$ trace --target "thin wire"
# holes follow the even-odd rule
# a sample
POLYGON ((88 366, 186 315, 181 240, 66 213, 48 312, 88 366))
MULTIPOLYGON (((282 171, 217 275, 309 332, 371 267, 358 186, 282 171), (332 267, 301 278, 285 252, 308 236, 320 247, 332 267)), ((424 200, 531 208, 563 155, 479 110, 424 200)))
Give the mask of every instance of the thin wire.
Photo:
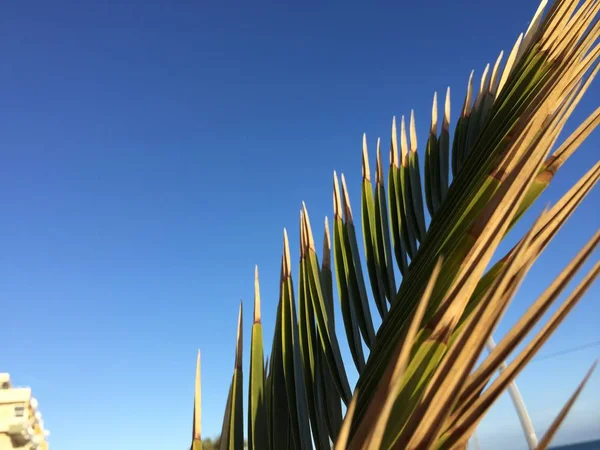
POLYGON ((560 351, 540 356, 541 357, 534 358, 532 362, 535 361, 539 361, 571 353, 589 348, 600 345, 600 340, 590 343, 584 344, 574 347, 560 351))

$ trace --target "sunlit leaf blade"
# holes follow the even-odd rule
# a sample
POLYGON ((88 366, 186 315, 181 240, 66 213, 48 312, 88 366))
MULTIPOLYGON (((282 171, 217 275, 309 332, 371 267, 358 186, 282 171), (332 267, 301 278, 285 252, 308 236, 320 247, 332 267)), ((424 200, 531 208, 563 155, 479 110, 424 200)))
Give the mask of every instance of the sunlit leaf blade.
POLYGON ((454 443, 464 440, 478 424, 485 413, 537 352, 573 308, 600 273, 600 261, 591 270, 568 298, 563 303, 536 335, 497 378, 493 381, 489 388, 482 393, 443 435, 441 440, 442 448, 453 448, 454 443))
MULTIPOLYGON (((342 421, 341 400, 340 395, 336 388, 332 375, 328 366, 321 346, 317 345, 317 366, 321 373, 320 379, 322 383, 324 406, 326 417, 326 423, 330 438, 335 441, 340 429, 342 421)), ((329 231, 329 224, 327 218, 325 218, 325 226, 321 272, 321 277, 324 297, 328 314, 330 314, 333 321, 333 295, 331 265, 331 243, 329 231)))
MULTIPOLYGON (((381 159, 380 138, 377 142, 376 169, 375 202, 375 234, 376 238, 375 242, 379 261, 380 271, 383 277, 383 282, 385 290, 385 295, 390 303, 394 300, 397 289, 393 266, 392 248, 390 238, 390 234, 386 201, 386 193, 384 179, 383 168, 381 159)), ((384 300, 378 307, 380 315, 383 318, 387 312, 387 305, 384 300)))
POLYGON ((265 394, 265 378, 262 329, 260 303, 260 292, 258 274, 258 267, 255 268, 254 293, 254 313, 251 337, 250 362, 250 373, 248 395, 248 446, 249 450, 269 449, 267 422, 267 414, 265 394))
POLYGON ((397 144, 397 138, 395 117, 392 124, 392 133, 390 151, 390 165, 388 173, 388 207, 390 216, 391 236, 396 262, 403 276, 408 269, 408 265, 405 245, 403 241, 403 234, 401 230, 402 226, 402 201, 398 194, 401 190, 400 185, 399 165, 399 160, 397 144))
POLYGON ((339 433, 343 419, 341 403, 341 399, 328 368, 322 349, 318 346, 317 357, 319 373, 318 378, 320 383, 319 390, 320 396, 318 397, 319 405, 323 410, 319 415, 325 417, 328 435, 331 441, 335 442, 339 433))
POLYGON ((231 418, 229 430, 229 450, 243 450, 244 446, 243 399, 243 376, 242 363, 243 341, 242 318, 242 304, 240 303, 238 322, 235 365, 232 383, 231 408, 231 418))
POLYGON ((536 450, 546 450, 553 439, 556 433, 585 386, 597 365, 597 360, 588 371, 586 375, 553 422, 548 430, 541 440, 536 450))
POLYGON ((305 250, 306 258, 306 272, 309 283, 310 293, 313 303, 319 334, 320 342, 337 389, 342 399, 345 403, 349 402, 351 397, 351 392, 344 366, 342 360, 339 345, 334 327, 333 316, 328 314, 324 296, 322 291, 320 269, 315 249, 314 240, 307 210, 303 204, 303 206, 306 234, 308 246, 305 250))
MULTIPOLYGON (((512 227, 548 186, 557 172, 575 151, 583 142, 600 124, 600 108, 597 108, 575 131, 570 134, 560 146, 546 161, 542 169, 538 174, 532 186, 513 221, 512 227)), ((568 118, 595 77, 600 69, 599 63, 590 74, 580 88, 575 90, 570 101, 566 102, 562 106, 558 112, 562 115, 563 119, 558 122, 553 130, 554 140, 558 137, 568 118)))
MULTIPOLYGON (((549 159, 546 170, 550 170, 555 173, 591 133, 597 128, 600 123, 600 106, 571 134, 549 159)), ((598 65, 595 71, 597 73, 598 69, 600 69, 600 65, 598 65)))
POLYGON ((264 392, 266 421, 267 435, 267 448, 271 448, 272 441, 272 437, 273 433, 271 428, 273 424, 272 423, 272 393, 273 389, 272 384, 272 380, 271 359, 267 355, 265 363, 265 373, 264 392))
MULTIPOLYGON (((447 390, 451 394, 452 385, 458 378, 450 378, 446 375, 454 372, 449 369, 457 360, 457 356, 451 353, 457 349, 449 346, 448 341, 449 334, 460 315, 461 307, 459 303, 447 309, 438 318, 434 317, 421 332, 417 340, 420 344, 417 351, 419 358, 415 357, 407 369, 407 385, 401 391, 392 410, 392 419, 385 435, 386 446, 393 444, 395 448, 403 448, 408 445, 415 445, 412 440, 425 438, 429 435, 423 436, 423 426, 419 420, 428 418, 427 413, 434 410, 434 404, 440 403, 443 399, 434 397, 437 391, 430 388, 443 384, 447 385, 447 390), (418 376, 412 375, 412 371, 417 371, 418 376)), ((472 287, 472 282, 478 277, 471 274, 481 271, 485 260, 475 254, 471 259, 472 265, 464 270, 461 275, 464 279, 455 284, 450 298, 459 299, 464 299, 472 287)), ((483 257, 489 244, 481 241, 478 250, 483 257)), ((518 255, 514 255, 512 262, 518 260, 518 255)), ((458 368, 466 369, 456 364, 454 371, 458 368)), ((435 433, 435 428, 425 428, 435 433)), ((500 285, 495 292, 502 292, 500 285)), ((425 445, 426 449, 428 444, 421 443, 417 445, 425 445)), ((439 392, 444 392, 440 386, 439 392)), ((488 235, 493 238, 494 233, 488 235)), ((446 400, 452 397, 448 395, 446 400)), ((433 417, 429 417, 430 423, 433 417)), ((462 335, 467 336, 468 332, 462 335)))
POLYGON ((202 450, 201 423, 201 368, 200 351, 198 350, 195 379, 194 402, 193 418, 192 441, 191 450, 202 450))
POLYGON ((421 397, 425 388, 429 383, 434 373, 446 351, 448 347, 443 343, 426 340, 425 335, 421 332, 417 337, 413 355, 400 379, 397 395, 394 400, 390 413, 390 417, 383 438, 383 448, 387 448, 396 444, 399 434, 415 409, 418 401, 421 397))
POLYGON ((417 221, 416 211, 410 176, 410 172, 409 150, 404 117, 402 115, 401 124, 401 154, 400 177, 400 182, 403 207, 402 209, 403 213, 402 219, 406 226, 402 229, 406 229, 405 237, 407 240, 407 249, 410 257, 414 258, 417 253, 417 241, 420 236, 417 221))
MULTIPOLYGON (((318 352, 317 355, 317 371, 315 375, 316 380, 315 389, 316 394, 315 397, 317 421, 314 425, 311 425, 319 428, 319 440, 320 444, 315 444, 316 449, 331 450, 331 438, 327 421, 329 420, 327 410, 326 411, 327 405, 325 390, 326 389, 320 368, 318 367, 326 362, 320 361, 318 352)), ((334 440, 338 435, 333 435, 334 440)))
MULTIPOLYGON (((447 198, 432 223, 426 241, 413 261, 409 276, 404 278, 398 296, 405 300, 393 306, 379 331, 376 345, 359 380, 360 392, 363 398, 370 395, 372 391, 365 383, 372 383, 381 373, 381 367, 388 363, 391 352, 389 346, 402 335, 408 314, 415 306, 414 300, 422 287, 422 279, 431 269, 436 257, 440 255, 449 255, 439 288, 442 293, 455 277, 461 261, 474 243, 461 239, 466 233, 496 190, 505 183, 507 174, 512 172, 526 151, 535 150, 530 157, 545 157, 554 140, 552 124, 558 119, 550 114, 554 107, 569 96, 581 77, 597 58, 596 54, 585 60, 580 59, 591 47, 591 38, 584 36, 584 42, 577 47, 566 46, 551 48, 557 41, 560 32, 550 33, 541 25, 537 44, 532 46, 515 65, 497 97, 466 161, 454 180, 447 198), (501 167, 505 172, 498 178, 500 186, 492 188, 488 177, 501 167), (560 64, 553 63, 558 57, 562 58, 560 64)), ((356 416, 358 421, 363 407, 363 400, 359 397, 356 416)), ((578 34, 583 36, 584 30, 578 34)))
POLYGON ((489 64, 487 64, 483 72, 478 93, 477 93, 466 131, 465 156, 467 158, 474 147, 480 133, 480 132, 485 123, 485 115, 484 106, 487 93, 486 89, 487 83, 487 79, 489 72, 489 64))
POLYGON ((244 445, 243 414, 243 382, 242 359, 243 346, 242 317, 242 305, 240 302, 238 321, 235 358, 234 370, 229 392, 223 423, 220 441, 220 449, 225 450, 243 450, 244 445))
POLYGON ((293 444, 295 449, 302 450, 311 448, 311 439, 309 425, 309 416, 306 391, 301 359, 296 308, 291 273, 291 261, 287 233, 284 229, 284 248, 282 262, 282 274, 280 294, 281 301, 282 343, 283 366, 290 418, 293 444))
MULTIPOLYGON (((424 182, 426 202, 430 216, 433 218, 440 206, 440 201, 439 194, 440 190, 439 185, 440 175, 439 170, 440 166, 439 159, 439 145, 437 135, 437 93, 434 93, 431 124, 425 151, 424 178, 424 182)), ((454 164, 456 157, 454 154, 452 159, 454 164)), ((455 147, 453 147, 453 152, 455 151, 455 147)), ((455 133, 458 133, 458 128, 455 133)))
MULTIPOLYGON (((417 338, 416 353, 402 378, 399 393, 391 410, 389 424, 384 435, 383 448, 391 447, 396 448, 428 448, 429 444, 423 442, 413 443, 415 439, 426 439, 428 435, 423 436, 421 418, 428 418, 427 413, 434 410, 433 405, 445 399, 434 397, 439 392, 446 392, 441 387, 437 390, 431 388, 442 383, 448 384, 446 402, 451 399, 451 388, 459 377, 448 378, 446 374, 465 370, 468 366, 456 365, 453 371, 445 368, 454 363, 458 359, 451 353, 457 349, 448 346, 448 337, 455 326, 475 282, 485 267, 494 247, 498 242, 497 232, 493 228, 506 226, 500 218, 505 214, 510 214, 517 205, 514 201, 511 206, 495 211, 490 220, 490 224, 474 251, 467 260, 469 264, 462 270, 460 276, 447 296, 443 303, 446 307, 430 320, 420 332, 417 338), (450 299, 463 299, 455 304, 449 303, 450 299)), ((433 284, 429 283, 427 298, 430 298, 433 284)), ((515 255, 513 260, 517 260, 519 255, 515 255)), ((477 349, 467 353, 477 353, 477 349)), ((433 416, 429 420, 433 423, 433 416)))
MULTIPOLYGON (((543 215, 541 220, 537 221, 531 231, 532 237, 529 249, 518 260, 519 264, 515 269, 520 270, 533 262, 591 189, 598 182, 600 162, 586 174, 548 213, 543 215)), ((458 415, 472 404, 477 395, 513 347, 507 347, 508 343, 505 339, 501 346, 496 348, 484 362, 474 375, 470 376, 457 403, 461 407, 449 418, 449 423, 454 423, 458 415)), ((519 324, 522 336, 535 324, 535 320, 546 310, 550 303, 560 292, 590 254, 597 242, 592 241, 556 280, 544 296, 542 296, 530 311, 535 311, 534 315, 528 314, 522 318, 519 324)), ((482 278, 461 319, 463 324, 470 316, 483 297, 493 288, 493 284, 501 274, 505 265, 514 254, 516 247, 503 258, 482 278)), ((462 331, 463 325, 459 325, 450 340, 452 343, 462 331)), ((519 341, 515 339, 513 346, 519 341)))
POLYGON ((487 87, 487 94, 485 99, 484 112, 485 110, 484 116, 486 118, 495 100, 496 94, 497 92, 500 74, 500 68, 503 57, 505 52, 501 51, 494 65, 488 86, 487 87))
POLYGON ((356 405, 356 396, 354 396, 348 406, 346 416, 343 423, 337 440, 334 446, 334 450, 346 450, 350 433, 350 429, 356 405))
POLYGON ((490 380, 493 374, 502 362, 516 346, 527 334, 556 299, 592 252, 600 240, 600 232, 596 235, 572 261, 568 267, 558 276, 550 286, 511 330, 495 348, 475 372, 474 374, 470 375, 460 395, 460 407, 453 416, 463 414, 478 394, 490 380))
POLYGON ((328 218, 325 216, 324 225, 323 247, 321 267, 321 282, 325 305, 327 312, 330 317, 332 322, 335 322, 333 306, 333 289, 331 265, 331 242, 329 222, 328 218))
POLYGON ((525 34, 521 33, 512 48, 505 65, 496 90, 496 99, 502 91, 511 72, 515 65, 516 59, 520 49, 525 47, 521 45, 524 35, 525 34))
POLYGON ((270 448, 274 450, 280 448, 287 448, 290 422, 290 415, 287 398, 285 378, 283 367, 282 340, 282 302, 280 295, 277 311, 275 328, 270 359, 269 387, 270 391, 270 411, 268 419, 269 423, 270 439, 270 448))
MULTIPOLYGON (((567 154, 557 152, 546 160, 542 169, 538 174, 525 199, 521 205, 512 225, 518 221, 521 217, 546 189, 554 177, 556 173, 575 149, 575 145, 570 147, 571 151, 567 154)), ((565 141, 579 145, 600 123, 600 107, 565 141)))
MULTIPOLYGON (((377 309, 382 318, 387 310, 385 301, 387 285, 386 273, 383 264, 385 260, 385 251, 378 244, 377 202, 378 191, 376 186, 375 200, 373 196, 368 152, 367 148, 366 135, 363 135, 362 172, 361 212, 363 235, 363 241, 365 252, 367 266, 371 288, 377 309)), ((376 178, 378 178, 378 168, 376 171, 376 178)))
POLYGON ((548 0, 542 0, 538 6, 538 7, 525 33, 523 42, 519 49, 520 49, 519 53, 522 54, 525 50, 529 49, 538 30, 542 19, 543 14, 548 3, 548 0))
MULTIPOLYGON (((498 207, 503 205, 502 214, 506 211, 507 206, 514 204, 514 198, 522 198, 523 193, 528 188, 531 181, 530 175, 531 171, 537 172, 539 166, 544 155, 543 150, 539 150, 537 146, 531 145, 527 149, 531 156, 522 160, 519 171, 513 170, 512 179, 509 185, 508 179, 504 182, 505 188, 500 194, 495 196, 493 201, 487 203, 483 212, 480 216, 478 223, 472 225, 470 232, 464 234, 462 241, 452 242, 453 246, 461 244, 464 246, 472 238, 471 247, 478 241, 477 236, 489 232, 490 227, 485 225, 486 221, 493 216, 498 214, 498 207), (518 189, 519 195, 515 197, 506 197, 506 193, 511 186, 513 190, 518 189), (513 181, 518 178, 518 182, 513 181), (510 203, 507 199, 511 199, 510 203)), ((369 383, 370 379, 376 380, 369 371, 376 367, 378 372, 382 370, 383 364, 387 363, 391 351, 390 347, 397 338, 385 338, 386 328, 394 334, 401 335, 406 313, 413 307, 406 300, 397 305, 401 308, 400 315, 395 318, 392 316, 383 323, 379 331, 377 344, 382 344, 374 348, 365 370, 359 380, 359 385, 362 389, 363 394, 372 392, 372 388, 362 383, 369 383), (395 328, 388 328, 390 323, 394 323, 394 319, 399 321, 395 328), (376 358, 372 358, 375 353, 384 351, 376 358), (368 367, 373 360, 372 368, 368 367)), ((456 265, 456 270, 465 264, 456 264, 452 257, 448 259, 442 272, 444 276, 440 278, 441 286, 448 286, 454 277, 453 273, 447 269, 456 265)), ((413 284, 419 271, 410 271, 409 276, 404 278, 399 294, 400 298, 404 298, 402 289, 416 289, 415 292, 410 292, 411 298, 421 287, 413 284)), ((357 408, 357 419, 361 416, 363 407, 360 397, 357 408)), ((442 223, 446 217, 442 217, 440 221, 432 223, 432 231, 435 231, 435 225, 442 223)), ((419 256, 423 256, 425 248, 431 242, 428 238, 419 256)), ((454 253, 453 258, 463 258, 460 253, 454 253)), ((413 266, 421 262, 418 258, 413 262, 413 266)), ((436 308, 437 302, 433 302, 432 307, 436 308)), ((389 313, 393 315, 394 305, 389 313)), ((455 191, 460 196, 463 191, 455 191)), ((440 236, 441 240, 445 238, 440 236)), ((466 252, 461 254, 466 255, 466 252)))
POLYGON ((416 128, 414 115, 414 111, 411 111, 410 124, 410 149, 408 158, 411 199, 416 228, 416 233, 419 241, 422 242, 425 237, 426 230, 423 201, 423 196, 419 160, 417 150, 418 145, 417 140, 416 128))
POLYGON ((231 423, 232 397, 233 383, 231 383, 229 388, 223 420, 222 427, 219 444, 219 450, 230 450, 230 427, 231 423))
POLYGON ((323 408, 320 404, 321 386, 319 362, 317 352, 319 347, 312 302, 308 296, 310 291, 307 287, 307 282, 305 274, 305 258, 304 251, 306 247, 306 241, 303 212, 300 213, 300 243, 301 253, 299 269, 298 323, 298 329, 300 349, 306 392, 308 410, 313 438, 317 449, 325 448, 329 445, 328 433, 326 427, 326 419, 323 408))
POLYGON ((424 313, 442 264, 438 264, 434 270, 419 305, 411 321, 411 325, 405 338, 396 350, 396 358, 395 365, 389 365, 364 418, 352 440, 351 448, 362 448, 366 447, 370 450, 380 449, 385 434, 385 430, 401 386, 401 380, 406 371, 409 360, 416 336, 421 324, 424 313))
POLYGON ((440 203, 444 201, 447 195, 449 183, 450 149, 449 137, 450 115, 450 88, 447 88, 444 110, 444 115, 442 123, 442 127, 438 142, 439 160, 440 169, 439 170, 439 195, 440 203))
MULTIPOLYGON (((469 378, 461 395, 462 410, 465 410, 471 398, 484 387, 491 377, 491 375, 501 359, 507 357, 510 353, 541 318, 566 287, 568 283, 576 274, 586 260, 594 251, 600 241, 600 232, 597 232, 565 269, 559 275, 505 336, 477 370, 469 378)), ((576 292, 583 292, 593 280, 594 271, 592 271, 588 282, 581 284, 576 292)))
MULTIPOLYGON (((468 374, 472 369, 485 343, 524 277, 525 271, 520 270, 518 262, 530 244, 533 233, 530 231, 520 244, 517 250, 505 267, 503 276, 498 278, 487 296, 483 299, 464 329, 453 344, 448 346, 448 350, 424 392, 416 409, 395 444, 406 445, 410 448, 431 448, 438 437, 468 374)), ((506 203, 493 213, 488 230, 481 234, 491 240, 483 239, 476 243, 473 254, 468 259, 474 264, 462 272, 433 320, 428 326, 433 330, 429 339, 442 343, 447 342, 462 313, 468 297, 472 294, 474 282, 479 278, 493 251, 499 242, 499 231, 503 231, 514 212, 526 186, 519 188, 515 182, 515 187, 507 189, 505 193, 514 201, 506 203), (499 229, 492 231, 498 218, 499 229), (446 299, 460 299, 449 304, 446 299)), ((528 171, 523 169, 522 175, 527 176, 528 171)), ((515 176, 515 181, 520 177, 515 176)))
MULTIPOLYGON (((538 440, 536 432, 530 416, 520 391, 515 380, 507 388, 509 395, 514 406, 526 440, 530 449, 533 449, 537 446, 538 440)), ((486 345, 487 350, 491 352, 497 346, 492 334, 488 338, 486 345)), ((499 363, 498 370, 500 372, 507 368, 506 361, 499 363)))
POLYGON ((334 172, 334 250, 335 270, 339 296, 346 335, 352 358, 356 367, 359 372, 364 368, 365 362, 363 353, 356 308, 357 302, 352 296, 357 294, 350 287, 351 281, 348 279, 353 276, 352 272, 351 263, 348 253, 345 236, 346 232, 343 222, 342 215, 342 206, 338 180, 334 172))
MULTIPOLYGON (((600 160, 570 189, 552 209, 552 217, 557 217, 561 221, 557 223, 556 231, 559 228, 600 179, 600 160)), ((531 189, 529 190, 525 199, 521 205, 517 214, 522 214, 524 208, 528 208, 541 192, 537 189, 544 189, 548 186, 546 182, 540 182, 540 175, 545 176, 545 168, 535 179, 531 189)), ((482 280, 481 286, 484 286, 483 282, 486 280, 487 274, 482 280)), ((552 238, 547 236, 544 238, 547 242, 552 238)), ((501 259, 495 267, 504 262, 501 259)), ((544 167, 548 167, 548 161, 546 161, 544 167)), ((514 219, 511 227, 515 223, 514 219)))
POLYGON ((485 84, 481 87, 482 93, 482 100, 480 108, 480 120, 482 124, 484 124, 493 105, 495 97, 495 89, 497 81, 499 67, 503 53, 501 52, 494 65, 492 69, 491 73, 486 79, 481 81, 485 84))
MULTIPOLYGON (((401 386, 401 381, 407 370, 413 348, 423 321, 424 315, 441 269, 441 259, 434 269, 415 313, 411 319, 411 323, 404 340, 399 346, 397 351, 398 355, 391 374, 389 387, 388 387, 384 405, 380 412, 373 430, 370 435, 370 439, 369 446, 371 450, 375 450, 379 448, 383 440, 387 426, 401 386)), ((389 370, 393 367, 389 365, 389 370)))
MULTIPOLYGON (((416 243, 412 243, 410 234, 408 221, 406 215, 407 215, 403 189, 404 189, 403 172, 403 163, 405 159, 405 154, 407 154, 407 146, 405 132, 403 140, 401 135, 401 156, 397 154, 396 122, 394 117, 392 125, 392 142, 395 146, 393 155, 392 166, 393 171, 392 176, 396 190, 395 195, 397 208, 399 231, 403 249, 410 258, 414 257, 416 250, 416 243)), ((415 239, 413 235, 412 239, 415 239)))
MULTIPOLYGON (((344 239, 345 253, 348 257, 348 269, 347 276, 350 293, 350 298, 354 301, 355 307, 356 315, 361 333, 366 344, 370 348, 375 338, 375 334, 361 263, 352 210, 348 190, 346 184, 344 175, 342 173, 341 178, 342 195, 344 210, 344 239)), ((384 276, 381 281, 385 281, 384 276)))
MULTIPOLYGON (((536 224, 532 230, 532 239, 528 251, 521 257, 519 270, 535 262, 547 245, 573 213, 577 207, 598 181, 600 177, 600 161, 571 189, 536 224)), ((501 275, 506 264, 517 249, 515 246, 510 252, 501 259, 482 277, 461 318, 458 326, 450 339, 452 343, 460 333, 463 327, 483 298, 489 292, 497 278, 501 275)), ((487 377, 480 379, 478 387, 469 386, 472 381, 468 381, 459 403, 465 407, 469 405, 470 400, 466 396, 465 392, 469 392, 472 398, 487 381, 494 371, 494 365, 487 372, 487 377)), ((574 260, 572 264, 572 277, 580 266, 576 265, 574 260)), ((477 370, 478 374, 488 362, 493 359, 487 358, 483 366, 477 370)), ((563 282, 559 276, 555 282, 559 287, 563 282)), ((584 258, 589 256, 589 252, 580 254, 584 258)), ((525 320, 525 315, 521 320, 525 320)), ((471 378, 476 376, 471 374, 471 378)))
POLYGON ((471 114, 472 102, 472 81, 474 72, 471 72, 468 83, 467 90, 461 114, 456 125, 452 149, 452 173, 455 178, 461 169, 466 156, 467 134, 471 114))

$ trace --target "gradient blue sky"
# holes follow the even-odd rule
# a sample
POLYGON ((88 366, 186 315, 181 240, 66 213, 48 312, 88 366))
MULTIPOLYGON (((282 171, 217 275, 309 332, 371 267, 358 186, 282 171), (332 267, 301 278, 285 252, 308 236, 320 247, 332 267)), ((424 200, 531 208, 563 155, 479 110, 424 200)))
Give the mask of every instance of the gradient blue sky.
MULTIPOLYGON (((367 132, 372 147, 378 135, 387 143, 392 115, 406 114, 415 109, 421 144, 425 139, 433 92, 453 87, 453 122, 461 105, 470 69, 480 71, 503 50, 508 50, 537 7, 536 1, 483 2, 476 0, 413 2, 286 2, 46 1, 4 2, 0 24, 0 250, 0 371, 10 371, 16 384, 32 385, 51 433, 51 448, 63 450, 185 449, 190 440, 195 349, 203 349, 204 435, 217 435, 233 364, 236 317, 239 300, 245 299, 244 337, 249 340, 253 266, 260 265, 266 341, 272 338, 283 227, 287 227, 295 245, 299 206, 306 200, 315 228, 331 210, 331 171, 345 172, 355 206, 359 210, 361 133, 367 132)), ((532 363, 518 380, 538 431, 542 433, 600 351, 598 347, 532 363)), ((600 190, 595 189, 535 266, 499 329, 499 337, 599 227, 600 190)), ((600 287, 596 284, 543 350, 545 354, 600 340, 600 287)), ((483 450, 526 447, 508 398, 501 398, 478 432, 483 450)), ((600 374, 595 374, 558 439, 600 437, 600 374)), ((558 199, 597 159, 600 136, 596 132, 563 168, 534 210, 558 199)), ((598 105, 600 90, 596 82, 574 117, 580 120, 598 105)), ((504 250, 522 234, 535 215, 530 213, 510 236, 504 250)))

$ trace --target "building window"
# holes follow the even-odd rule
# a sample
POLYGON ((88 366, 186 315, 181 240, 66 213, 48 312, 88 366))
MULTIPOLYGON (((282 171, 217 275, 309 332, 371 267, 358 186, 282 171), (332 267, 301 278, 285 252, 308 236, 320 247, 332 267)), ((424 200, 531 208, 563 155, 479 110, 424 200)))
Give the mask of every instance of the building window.
POLYGON ((15 409, 15 416, 18 417, 24 417, 25 409, 25 407, 23 406, 16 406, 15 409))

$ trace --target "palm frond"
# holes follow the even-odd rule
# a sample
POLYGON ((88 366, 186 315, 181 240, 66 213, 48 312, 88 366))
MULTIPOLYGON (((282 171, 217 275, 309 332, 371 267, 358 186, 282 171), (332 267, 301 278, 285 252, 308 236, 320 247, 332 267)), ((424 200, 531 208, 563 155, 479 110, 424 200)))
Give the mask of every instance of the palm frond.
MULTIPOLYGON (((543 0, 525 32, 520 34, 505 60, 503 51, 479 75, 471 71, 460 113, 452 130, 450 88, 446 92, 442 116, 435 93, 423 157, 423 180, 419 157, 417 124, 412 110, 408 124, 402 116, 399 134, 393 117, 390 144, 390 162, 386 187, 379 138, 376 145, 374 187, 366 135, 362 147, 361 228, 367 280, 345 176, 333 176, 333 237, 326 219, 320 264, 306 205, 300 213, 300 251, 298 297, 294 295, 289 244, 285 231, 277 315, 270 357, 264 362, 258 281, 256 277, 255 314, 252 335, 248 428, 249 448, 292 449, 344 449, 464 448, 485 414, 571 311, 600 273, 598 262, 533 337, 527 337, 600 244, 600 232, 596 233, 485 358, 478 364, 483 349, 534 263, 600 179, 600 162, 595 163, 552 207, 545 210, 512 249, 488 269, 503 239, 542 194, 564 164, 600 124, 600 107, 559 143, 564 128, 600 70, 599 0, 543 0), (333 273, 349 352, 360 377, 353 391, 350 386, 335 325, 333 273), (370 311, 373 302, 382 321, 377 331, 370 311), (342 418, 342 401, 349 407, 342 418), (427 224, 425 207, 432 220, 427 224), (502 367, 499 377, 491 378, 502 367)), ((224 418, 221 448, 232 450, 240 446, 241 379, 241 337, 239 333, 235 368, 224 418)), ((538 446, 545 449, 584 385, 589 373, 538 446)))

